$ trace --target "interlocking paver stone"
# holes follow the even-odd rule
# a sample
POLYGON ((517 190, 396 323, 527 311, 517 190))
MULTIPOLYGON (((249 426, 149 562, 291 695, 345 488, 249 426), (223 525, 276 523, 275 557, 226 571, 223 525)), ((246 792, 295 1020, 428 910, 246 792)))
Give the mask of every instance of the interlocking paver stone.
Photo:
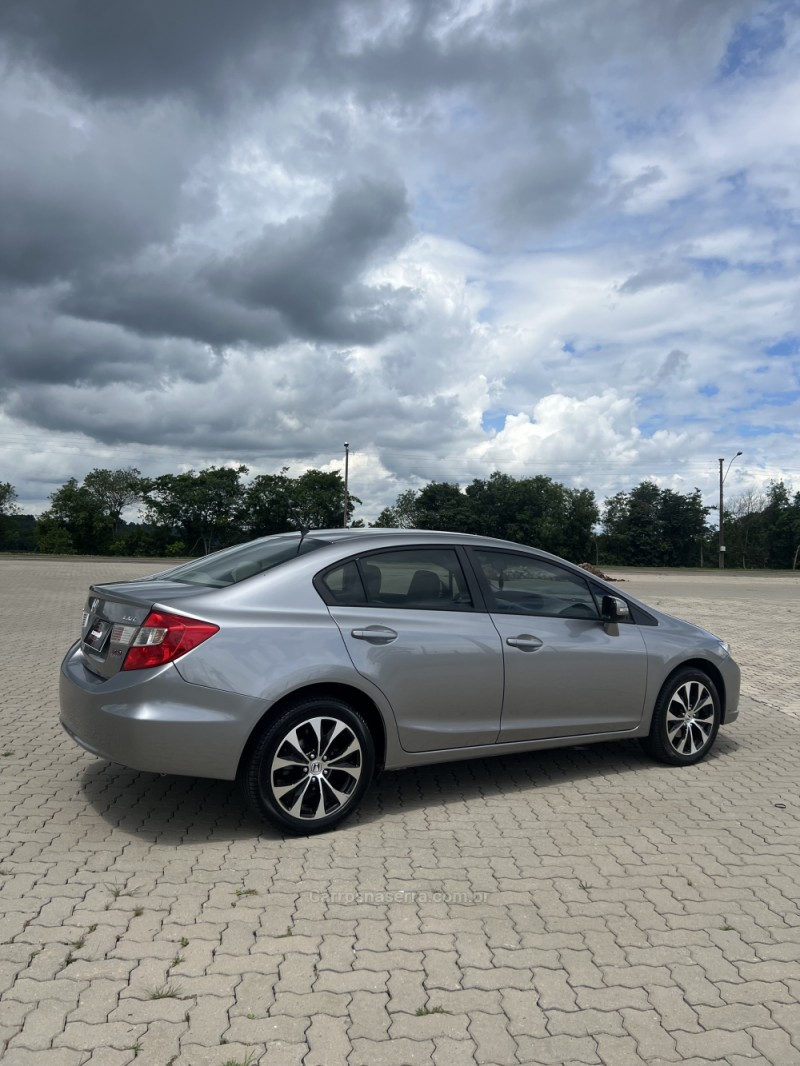
POLYGON ((594 1065, 601 1063, 596 1042, 590 1037, 556 1036, 536 1039, 525 1037, 517 1038, 520 1061, 532 1064, 546 1064, 546 1066, 561 1066, 568 1061, 594 1065))
POLYGON ((356 1066, 429 1066, 436 1046, 433 1040, 416 1040, 407 1038, 377 1042, 362 1038, 353 1039, 353 1049, 349 1062, 356 1066))
POLYGON ((800 684, 794 647, 800 575, 625 574, 631 593, 730 638, 743 671, 743 714, 702 765, 678 771, 650 763, 633 743, 551 751, 386 774, 350 823, 324 837, 284 839, 243 810, 233 784, 144 774, 92 759, 69 742, 57 723, 58 660, 75 635, 88 583, 147 574, 153 562, 0 557, 0 645, 15 652, 0 656, 0 727, 5 751, 0 779, 0 1058, 5 1066, 208 1066, 250 1058, 261 1066, 414 1066, 537 1066, 800 1066, 800 940, 797 767, 800 756, 800 684))
POLYGON ((349 1036, 350 1040, 360 1037, 377 1042, 386 1038, 393 1016, 388 1013, 387 1006, 389 999, 388 993, 373 993, 361 991, 355 991, 352 997, 350 1009, 351 1024, 349 1030, 349 1036))

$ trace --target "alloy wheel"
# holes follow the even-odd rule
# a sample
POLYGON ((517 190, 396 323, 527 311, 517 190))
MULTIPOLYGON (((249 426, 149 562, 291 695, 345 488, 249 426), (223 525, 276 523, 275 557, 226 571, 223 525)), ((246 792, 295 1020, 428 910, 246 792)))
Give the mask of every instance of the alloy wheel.
POLYGON ((308 718, 289 729, 277 746, 269 768, 269 786, 276 805, 288 816, 312 822, 334 815, 346 806, 355 792, 364 771, 364 754, 360 740, 350 725, 334 716, 316 716, 308 718))
POLYGON ((715 705, 713 697, 706 685, 696 679, 680 684, 673 693, 666 710, 666 730, 669 743, 678 754, 684 756, 694 756, 704 748, 713 737, 715 718, 715 705))

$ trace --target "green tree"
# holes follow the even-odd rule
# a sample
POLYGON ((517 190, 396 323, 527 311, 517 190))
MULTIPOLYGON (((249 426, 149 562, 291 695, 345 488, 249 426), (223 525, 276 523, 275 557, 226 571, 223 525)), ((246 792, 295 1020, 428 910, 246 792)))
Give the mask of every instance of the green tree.
POLYGON ((69 530, 48 512, 44 512, 37 520, 34 535, 36 546, 39 551, 46 554, 75 554, 75 549, 69 530))
POLYGON ((35 521, 31 515, 23 515, 16 503, 17 492, 10 482, 0 483, 0 551, 30 551, 34 549, 35 545, 34 535, 35 521))
MULTIPOLYGON (((732 566, 739 566, 744 569, 767 566, 768 546, 764 516, 767 501, 766 494, 751 489, 741 495, 730 498, 727 502, 724 528, 726 549, 726 564, 732 566)), ((716 542, 711 545, 712 555, 716 550, 716 542)))
POLYGON ((145 521, 168 530, 187 545, 190 554, 196 553, 198 546, 203 554, 235 542, 242 537, 238 521, 241 515, 244 492, 241 477, 249 471, 245 465, 234 467, 211 467, 196 471, 192 470, 179 474, 166 474, 143 482, 142 489, 145 521))
POLYGON ((596 545, 595 527, 599 519, 599 510, 594 492, 588 489, 567 489, 566 494, 565 520, 561 532, 561 544, 557 553, 576 563, 590 560, 596 545))
POLYGON ((293 479, 287 476, 287 468, 283 468, 279 474, 265 474, 257 476, 245 489, 243 494, 240 518, 240 524, 247 536, 257 537, 286 532, 295 527, 290 516, 293 497, 293 479))
POLYGON ((768 566, 786 569, 795 567, 797 547, 800 540, 800 493, 792 497, 783 481, 769 483, 766 495, 766 504, 762 514, 768 548, 768 566))
MULTIPOLYGON (((311 468, 291 482, 288 513, 292 528, 324 529, 341 527, 343 523, 345 499, 344 481, 338 471, 325 472, 311 468)), ((348 525, 356 505, 362 501, 348 492, 347 507, 348 525)))
POLYGON ((10 482, 0 483, 0 515, 10 516, 18 513, 18 508, 16 504, 17 492, 10 482))
POLYGON ((40 550, 51 552, 75 551, 82 554, 103 553, 119 549, 121 545, 116 539, 120 531, 121 515, 124 508, 139 499, 141 494, 141 475, 135 468, 112 470, 97 468, 90 472, 80 485, 74 476, 50 496, 51 506, 37 521, 36 540, 40 550))
POLYGON ((486 480, 476 479, 466 488, 465 493, 468 504, 466 531, 481 535, 517 540, 521 539, 523 526, 527 524, 522 512, 531 501, 525 499, 526 493, 519 480, 510 475, 495 471, 486 480))
POLYGON ((135 466, 115 470, 96 468, 86 475, 83 485, 94 497, 102 514, 108 519, 113 537, 119 536, 121 516, 124 509, 141 499, 143 480, 140 472, 135 466))
POLYGON ((620 564, 643 566, 685 566, 696 565, 699 559, 700 544, 707 535, 707 516, 709 509, 703 506, 700 492, 696 488, 692 493, 681 495, 669 489, 661 490, 653 481, 643 481, 631 491, 617 494, 606 501, 602 515, 604 556, 608 561, 620 564))
POLYGON ((462 492, 458 484, 431 482, 419 491, 409 490, 398 495, 394 508, 384 508, 373 526, 386 527, 441 529, 503 538, 538 546, 578 561, 588 557, 593 540, 593 527, 599 516, 594 494, 589 490, 572 490, 542 475, 530 478, 518 478, 496 471, 487 479, 476 479, 462 492))
POLYGON ((475 479, 465 491, 472 504, 470 532, 493 536, 533 545, 575 561, 583 561, 590 553, 593 540, 593 528, 598 518, 598 510, 592 490, 572 490, 544 475, 522 478, 517 478, 495 471, 488 480, 475 479))
POLYGON ((458 531, 469 531, 471 526, 472 501, 460 489, 458 484, 443 482, 431 482, 419 491, 417 499, 416 528, 435 530, 458 531))
POLYGON ((709 508, 703 506, 700 490, 696 488, 692 493, 683 495, 669 489, 661 490, 661 495, 658 505, 658 518, 661 528, 663 564, 669 566, 690 566, 697 565, 699 558, 699 547, 707 533, 707 519, 709 508))
POLYGON ((73 477, 60 488, 50 495, 51 507, 40 518, 37 523, 36 540, 41 551, 75 552, 81 554, 99 553, 108 549, 113 531, 112 519, 104 512, 101 503, 92 492, 73 477))
POLYGON ((377 520, 370 525, 374 527, 397 528, 419 528, 419 522, 418 491, 410 489, 398 494, 394 507, 384 509, 379 515, 377 520))

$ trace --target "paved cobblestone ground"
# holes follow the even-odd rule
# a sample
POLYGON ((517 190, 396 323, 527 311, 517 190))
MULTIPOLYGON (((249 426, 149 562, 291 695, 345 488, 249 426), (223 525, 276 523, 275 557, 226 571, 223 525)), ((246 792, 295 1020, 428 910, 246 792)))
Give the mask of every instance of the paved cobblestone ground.
POLYGON ((93 759, 72 744, 57 726, 57 667, 76 632, 88 583, 148 573, 137 563, 3 559, 0 678, 0 1046, 3 1066, 157 1066, 482 1064, 791 1066, 800 1063, 800 799, 798 791, 800 684, 796 667, 800 584, 792 577, 628 575, 627 590, 730 638, 745 675, 742 717, 721 734, 712 757, 697 767, 676 770, 652 764, 631 744, 613 744, 457 764, 385 776, 352 822, 321 838, 284 840, 244 812, 231 784, 137 773, 93 759))

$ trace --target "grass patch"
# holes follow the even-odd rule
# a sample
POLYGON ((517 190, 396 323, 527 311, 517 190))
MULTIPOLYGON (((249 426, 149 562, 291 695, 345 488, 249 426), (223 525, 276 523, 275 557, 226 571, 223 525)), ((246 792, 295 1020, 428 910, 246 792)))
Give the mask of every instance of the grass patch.
POLYGON ((182 998, 182 987, 174 982, 167 982, 150 990, 147 997, 151 1000, 157 1000, 171 998, 182 998))
POLYGON ((124 886, 117 885, 110 883, 106 883, 105 886, 112 897, 115 900, 123 896, 133 896, 137 894, 137 889, 126 890, 124 886))
POLYGON ((220 1065, 222 1066, 253 1066, 258 1056, 256 1052, 251 1051, 246 1053, 245 1057, 242 1059, 229 1059, 220 1065))

